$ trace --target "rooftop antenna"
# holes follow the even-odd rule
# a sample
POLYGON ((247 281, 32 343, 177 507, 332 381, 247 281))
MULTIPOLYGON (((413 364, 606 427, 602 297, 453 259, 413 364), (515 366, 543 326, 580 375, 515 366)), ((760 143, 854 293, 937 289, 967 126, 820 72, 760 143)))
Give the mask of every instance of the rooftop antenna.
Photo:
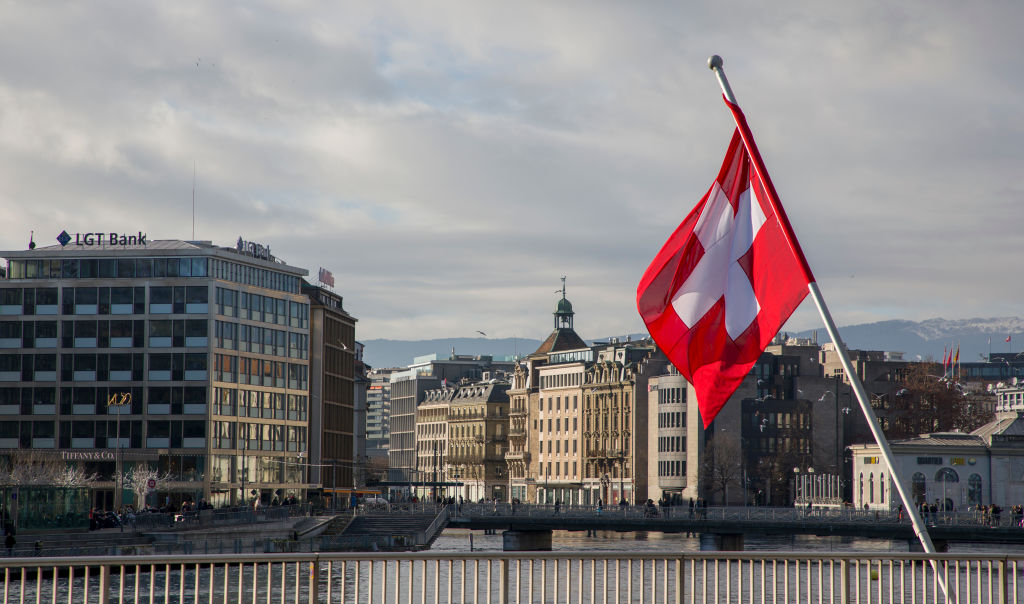
POLYGON ((29 250, 33 250, 35 249, 36 245, 34 241, 34 230, 30 230, 30 240, 28 246, 29 250))
POLYGON ((195 241, 195 201, 196 179, 196 163, 194 159, 193 172, 193 179, 192 202, 192 240, 195 241))

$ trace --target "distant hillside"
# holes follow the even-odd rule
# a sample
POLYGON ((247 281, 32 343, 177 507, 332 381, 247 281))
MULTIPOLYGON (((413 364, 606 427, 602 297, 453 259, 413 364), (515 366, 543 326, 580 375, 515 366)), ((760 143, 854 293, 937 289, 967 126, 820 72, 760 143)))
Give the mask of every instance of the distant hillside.
MULTIPOLYGON (((904 352, 906 360, 942 360, 944 346, 960 345, 960 361, 975 361, 990 352, 1024 351, 1024 320, 1015 317, 951 320, 936 318, 919 322, 896 320, 840 327, 840 333, 849 347, 855 349, 893 351, 904 352), (1011 336, 1011 343, 1006 343, 1006 336, 1011 336)), ((455 349, 456 354, 503 356, 523 356, 533 352, 540 346, 541 340, 525 338, 488 338, 481 337, 422 340, 395 340, 381 339, 365 340, 365 360, 373 367, 403 367, 412 363, 415 357, 433 353, 446 357, 455 349)), ((827 334, 823 328, 817 330, 819 344, 829 341, 827 334)), ((814 332, 809 330, 788 335, 809 338, 814 332)), ((632 339, 641 339, 645 334, 631 334, 632 339)))
POLYGON ((453 351, 461 355, 489 355, 494 357, 515 356, 524 356, 535 351, 541 345, 541 340, 522 338, 480 338, 453 338, 422 340, 400 340, 376 339, 363 341, 365 346, 364 360, 374 368, 397 367, 404 367, 412 363, 415 357, 436 353, 441 357, 448 357, 453 351))
MULTIPOLYGON (((960 320, 930 319, 920 322, 896 320, 840 327, 839 331, 847 346, 853 349, 862 349, 904 352, 906 360, 929 359, 941 361, 945 347, 960 346, 960 361, 976 361, 991 352, 1021 351, 1024 347, 1024 320, 1017 317, 977 318, 960 320), (1008 335, 1012 338, 1010 344, 1005 341, 1008 335)), ((824 328, 817 330, 818 341, 822 343, 829 340, 824 328)), ((813 330, 792 334, 801 337, 811 337, 813 330)))

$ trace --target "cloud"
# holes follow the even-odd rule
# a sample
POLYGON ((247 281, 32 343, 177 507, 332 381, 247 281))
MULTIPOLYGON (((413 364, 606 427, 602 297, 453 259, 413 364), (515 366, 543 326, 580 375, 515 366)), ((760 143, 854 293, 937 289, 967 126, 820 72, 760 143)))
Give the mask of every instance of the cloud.
MULTIPOLYGON (((1024 123, 1015 105, 1024 82, 1017 32, 1024 8, 1008 1, 977 7, 938 1, 927 9, 882 2, 811 6, 801 2, 633 3, 295 3, 35 4, 8 6, 0 30, 0 200, 0 249, 22 249, 32 228, 41 242, 62 230, 145 230, 154 238, 190 238, 194 167, 196 179, 196 236, 229 245, 240 235, 265 242, 292 265, 332 268, 361 339, 451 337, 483 328, 490 336, 542 337, 550 328, 560 275, 567 275, 578 331, 587 338, 643 330, 634 306, 636 282, 656 250, 714 179, 732 127, 705 58, 719 52, 812 266, 839 324, 869 320, 1014 315, 1019 295, 1011 281, 1022 187, 1014 181, 1024 146, 1024 123)), ((807 303, 786 327, 791 330, 821 325, 807 303)))

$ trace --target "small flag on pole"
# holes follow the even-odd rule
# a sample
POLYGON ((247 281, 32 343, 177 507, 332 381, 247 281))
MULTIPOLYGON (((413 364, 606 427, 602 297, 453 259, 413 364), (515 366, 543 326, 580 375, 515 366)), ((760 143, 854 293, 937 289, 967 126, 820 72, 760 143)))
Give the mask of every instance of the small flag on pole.
POLYGON ((770 181, 764 182, 751 164, 757 150, 746 145, 744 138, 753 143, 746 122, 738 106, 727 102, 739 125, 729 144, 720 173, 708 191, 669 238, 644 273, 637 290, 637 307, 653 339, 685 378, 693 385, 704 426, 708 426, 739 385, 779 330, 808 293, 810 271, 798 247, 788 244, 786 233, 792 233, 770 181))
POLYGON ((1005 340, 1006 343, 1010 343, 1011 341, 1011 337, 1012 336, 1008 335, 1005 340))

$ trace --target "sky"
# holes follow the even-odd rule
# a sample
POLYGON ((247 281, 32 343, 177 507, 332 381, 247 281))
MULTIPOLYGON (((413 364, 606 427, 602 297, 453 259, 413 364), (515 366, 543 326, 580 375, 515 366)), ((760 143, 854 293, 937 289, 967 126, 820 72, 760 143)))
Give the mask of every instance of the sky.
MULTIPOLYGON (((515 2, 177 2, 1 2, 0 15, 0 249, 25 249, 31 229, 39 245, 51 245, 59 232, 147 232, 149 239, 193 239, 193 193, 195 238, 229 246, 239 237, 271 245, 274 254, 294 266, 331 269, 347 310, 358 319, 357 339, 417 339, 473 336, 542 338, 550 331, 563 275, 579 335, 588 338, 645 331, 635 305, 637 281, 660 246, 714 181, 734 127, 706 58, 719 54, 825 299, 839 325, 894 319, 1019 316, 1024 116, 1019 105, 1024 92, 1024 3, 1016 2, 515 2)), ((812 302, 806 300, 785 327, 792 331, 822 326, 812 302)))

